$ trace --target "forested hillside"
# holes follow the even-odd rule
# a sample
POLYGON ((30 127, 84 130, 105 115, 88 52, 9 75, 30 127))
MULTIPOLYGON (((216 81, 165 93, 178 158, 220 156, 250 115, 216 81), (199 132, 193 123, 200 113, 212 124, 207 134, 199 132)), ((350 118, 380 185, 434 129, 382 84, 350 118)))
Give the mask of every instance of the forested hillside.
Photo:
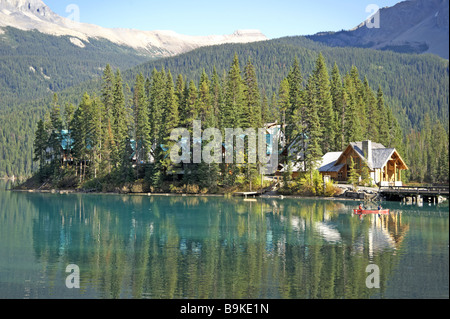
POLYGON ((134 50, 118 46, 106 41, 93 39, 83 47, 77 46, 70 42, 70 37, 57 37, 48 35, 35 31, 23 31, 10 27, 1 29, 0 35, 0 177, 29 175, 33 171, 32 156, 32 145, 36 120, 48 110, 48 103, 46 98, 57 92, 73 87, 91 79, 97 79, 101 77, 106 61, 115 67, 126 69, 132 67, 150 59, 146 56, 140 55, 134 50))
MULTIPOLYGON (((214 67, 221 81, 225 78, 229 68, 229 64, 235 53, 244 61, 251 60, 256 72, 259 88, 267 97, 269 101, 275 101, 278 97, 280 83, 288 74, 296 56, 303 75, 303 85, 307 85, 306 80, 313 71, 320 51, 330 73, 335 62, 342 74, 350 73, 353 65, 362 76, 367 78, 367 82, 372 90, 377 91, 380 87, 386 102, 399 124, 406 143, 406 135, 421 133, 427 115, 430 123, 440 123, 448 135, 449 62, 432 55, 414 55, 355 48, 331 48, 302 37, 289 37, 270 41, 248 44, 232 44, 203 48, 175 57, 149 62, 122 73, 125 86, 125 95, 132 96, 131 89, 138 73, 142 73, 145 78, 150 78, 154 69, 161 70, 171 70, 172 74, 181 74, 198 84, 204 69, 207 74, 212 74, 214 67)), ((0 120, 2 131, 0 136, 1 154, 4 160, 0 164, 0 175, 29 175, 32 170, 32 164, 29 159, 32 153, 32 143, 37 121, 50 109, 52 94, 48 94, 47 98, 17 106, 14 113, 0 114, 0 120)), ((60 104, 72 103, 78 105, 84 92, 98 95, 102 81, 90 81, 64 91, 59 94, 60 104)), ((406 153, 414 154, 412 150, 406 153)))
POLYGON ((11 27, 3 28, 4 33, 0 33, 0 93, 1 99, 0 112, 8 111, 12 107, 24 102, 47 96, 53 92, 58 92, 91 79, 100 77, 106 62, 110 63, 112 66, 127 69, 149 60, 148 56, 141 55, 133 49, 119 46, 105 40, 92 39, 82 47, 73 44, 69 36, 58 37, 44 34, 36 31, 22 31, 11 27))
POLYGON ((423 124, 424 114, 428 113, 432 121, 442 120, 444 124, 448 118, 449 78, 449 65, 448 61, 432 55, 421 56, 356 48, 331 48, 324 45, 318 44, 303 37, 289 37, 270 41, 244 45, 230 45, 205 48, 170 59, 159 60, 144 64, 134 69, 133 73, 124 73, 130 81, 139 71, 146 75, 151 74, 153 68, 158 68, 164 67, 170 69, 175 73, 184 73, 198 80, 203 68, 210 72, 214 65, 220 74, 226 69, 227 60, 232 59, 234 52, 243 57, 251 58, 257 70, 260 85, 269 92, 275 92, 278 83, 287 75, 291 61, 297 56, 304 74, 310 74, 314 67, 314 62, 320 51, 323 55, 328 65, 338 64, 342 72, 349 72, 352 66, 356 66, 360 72, 365 75, 375 90, 380 86, 385 94, 387 99, 403 128, 416 128, 423 124))

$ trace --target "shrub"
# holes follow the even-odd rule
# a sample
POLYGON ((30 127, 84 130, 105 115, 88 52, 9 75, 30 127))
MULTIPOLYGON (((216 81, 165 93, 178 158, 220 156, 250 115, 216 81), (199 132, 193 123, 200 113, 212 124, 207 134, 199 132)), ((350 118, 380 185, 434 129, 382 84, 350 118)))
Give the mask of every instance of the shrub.
POLYGON ((198 185, 194 184, 188 184, 186 187, 185 185, 186 193, 191 194, 198 194, 200 189, 198 185))
POLYGON ((301 178, 300 177, 299 186, 299 192, 303 194, 318 195, 322 195, 323 193, 323 180, 322 176, 319 171, 315 170, 314 169, 312 176, 312 181, 311 178, 311 174, 307 173, 301 178))
POLYGON ((325 185, 324 194, 324 196, 329 197, 331 197, 339 193, 340 193, 341 189, 335 185, 332 181, 328 181, 325 185))

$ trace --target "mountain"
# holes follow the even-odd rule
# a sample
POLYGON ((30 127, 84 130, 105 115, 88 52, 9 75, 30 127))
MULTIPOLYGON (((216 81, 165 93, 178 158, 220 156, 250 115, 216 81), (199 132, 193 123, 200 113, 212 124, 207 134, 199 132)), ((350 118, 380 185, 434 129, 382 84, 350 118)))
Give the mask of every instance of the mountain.
POLYGON ((180 54, 200 47, 228 43, 245 43, 268 40, 259 30, 239 30, 230 35, 187 36, 178 34, 172 31, 144 31, 129 29, 110 29, 90 24, 81 23, 56 15, 42 0, 0 0, 0 27, 10 26, 22 30, 37 30, 43 33, 58 36, 69 36, 73 45, 83 47, 93 39, 105 39, 119 45, 127 46, 153 57, 165 57, 180 54))
POLYGON ((107 62, 114 68, 127 69, 152 59, 177 55, 204 46, 225 43, 245 43, 267 39, 258 30, 242 30, 228 36, 212 36, 196 37, 179 35, 171 31, 142 31, 127 29, 107 29, 94 25, 79 23, 57 15, 42 0, 0 0, 0 112, 26 100, 37 99, 100 76, 107 62))
POLYGON ((370 48, 380 50, 389 50, 397 52, 410 53, 430 53, 435 54, 445 59, 449 59, 449 0, 411 0, 401 2, 392 7, 383 8, 379 10, 379 28, 374 24, 375 20, 370 19, 362 23, 354 29, 348 31, 332 32, 325 32, 310 36, 307 38, 333 46, 339 46, 343 47, 348 46, 370 48))

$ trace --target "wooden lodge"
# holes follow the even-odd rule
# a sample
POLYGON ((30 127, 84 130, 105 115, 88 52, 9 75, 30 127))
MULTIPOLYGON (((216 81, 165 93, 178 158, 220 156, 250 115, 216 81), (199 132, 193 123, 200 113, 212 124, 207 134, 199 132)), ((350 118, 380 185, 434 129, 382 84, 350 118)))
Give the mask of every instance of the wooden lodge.
POLYGON ((380 186, 402 186, 402 171, 408 169, 408 167, 395 148, 385 148, 382 144, 373 142, 369 140, 367 141, 350 143, 343 152, 332 152, 324 155, 319 172, 324 176, 328 176, 335 181, 342 182, 346 182, 351 174, 349 168, 351 161, 353 157, 354 168, 358 170, 360 174, 365 163, 368 166, 372 182, 380 186))

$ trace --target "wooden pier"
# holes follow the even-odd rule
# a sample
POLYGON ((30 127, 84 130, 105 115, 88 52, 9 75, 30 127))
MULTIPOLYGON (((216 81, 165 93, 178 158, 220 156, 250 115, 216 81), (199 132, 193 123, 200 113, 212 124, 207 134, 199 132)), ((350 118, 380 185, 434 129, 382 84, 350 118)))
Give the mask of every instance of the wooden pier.
POLYGON ((232 196, 239 196, 247 198, 250 197, 254 197, 252 198, 259 196, 261 196, 261 192, 237 192, 232 194, 234 195, 232 196))
POLYGON ((380 187, 379 191, 380 195, 392 200, 396 199, 402 201, 412 200, 412 202, 416 201, 417 202, 421 200, 427 200, 431 202, 438 203, 440 198, 446 197, 448 200, 449 196, 449 187, 447 186, 416 187, 406 186, 387 186, 385 187, 380 187))

